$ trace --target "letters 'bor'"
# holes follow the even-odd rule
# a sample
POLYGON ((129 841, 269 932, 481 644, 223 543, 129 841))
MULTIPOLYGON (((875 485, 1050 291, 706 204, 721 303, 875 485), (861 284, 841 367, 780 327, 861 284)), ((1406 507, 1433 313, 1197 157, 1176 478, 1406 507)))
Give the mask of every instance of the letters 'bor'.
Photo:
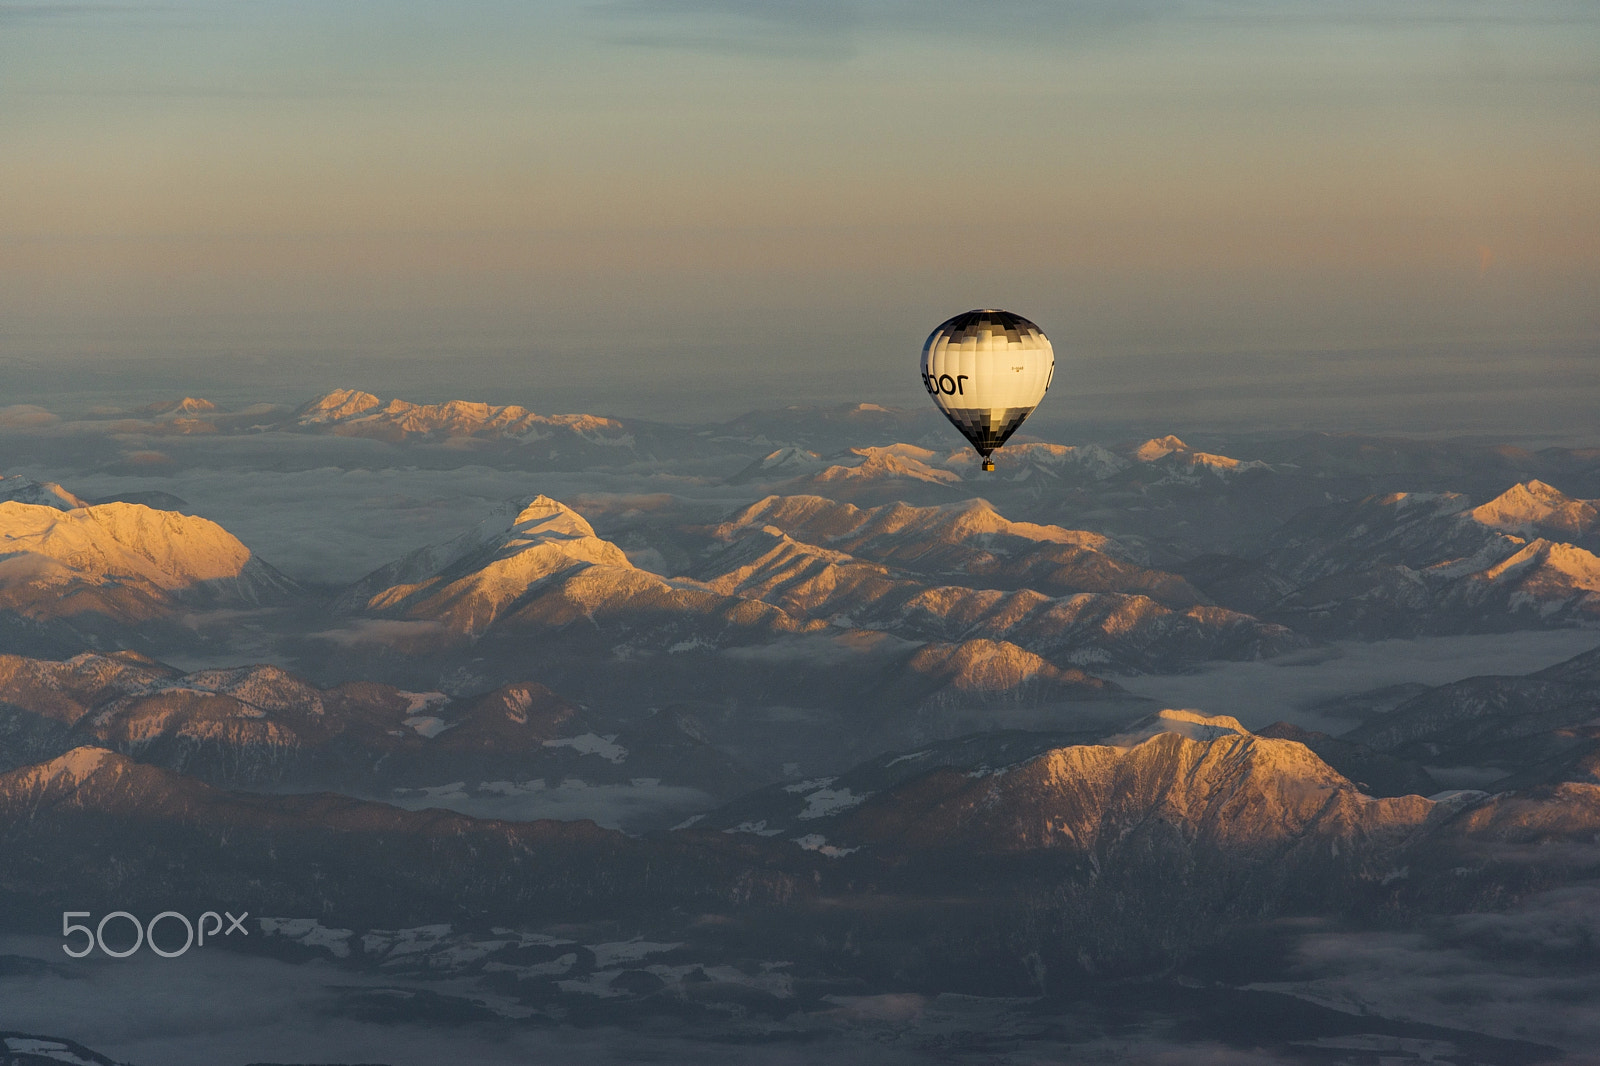
POLYGON ((1051 343, 1032 321, 1007 311, 983 308, 954 316, 934 329, 921 349, 922 380, 934 402, 983 457, 983 470, 994 470, 991 453, 1002 445, 1031 413, 1047 391, 1053 377, 1054 357, 1051 343))

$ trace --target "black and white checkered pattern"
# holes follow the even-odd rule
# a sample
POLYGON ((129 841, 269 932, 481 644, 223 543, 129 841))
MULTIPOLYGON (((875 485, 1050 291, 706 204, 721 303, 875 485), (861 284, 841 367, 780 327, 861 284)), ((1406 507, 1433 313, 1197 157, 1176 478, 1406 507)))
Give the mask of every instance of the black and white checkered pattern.
POLYGON ((942 413, 967 437, 979 454, 986 458, 1016 431, 1034 408, 1009 408, 998 411, 987 409, 967 409, 945 408, 942 413))

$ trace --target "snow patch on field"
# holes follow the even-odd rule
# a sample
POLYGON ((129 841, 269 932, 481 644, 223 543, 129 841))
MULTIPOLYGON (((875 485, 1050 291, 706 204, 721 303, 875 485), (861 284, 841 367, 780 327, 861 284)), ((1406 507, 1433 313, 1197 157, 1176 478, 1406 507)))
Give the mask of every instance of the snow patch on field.
POLYGON ((807 795, 807 808, 798 815, 803 820, 819 818, 839 813, 857 806, 870 797, 871 793, 853 794, 849 788, 837 789, 825 788, 807 795))
POLYGON ((310 918, 274 918, 264 917, 258 919, 258 926, 264 935, 275 936, 294 941, 305 947, 324 950, 338 958, 348 958, 351 953, 350 941, 354 930, 324 927, 318 920, 310 918))
POLYGON ((65 1044, 55 1041, 24 1037, 8 1037, 3 1042, 5 1048, 12 1056, 25 1054, 38 1058, 74 1066, 99 1066, 94 1061, 83 1057, 74 1052, 65 1044))
POLYGON ((685 786, 662 784, 658 779, 640 777, 624 783, 594 784, 570 777, 557 783, 536 779, 526 781, 492 780, 469 787, 463 782, 414 789, 397 789, 381 799, 407 809, 446 808, 474 817, 519 821, 543 819, 575 820, 590 819, 602 827, 636 831, 668 827, 693 814, 703 813, 715 804, 711 796, 701 790, 685 786))
POLYGON ((415 716, 404 719, 403 724, 410 728, 425 739, 432 739, 450 728, 455 724, 433 716, 415 716))
POLYGON ((658 954, 678 949, 684 946, 682 942, 674 942, 670 943, 646 941, 641 938, 635 938, 627 941, 588 945, 590 951, 594 953, 596 968, 605 968, 624 962, 637 961, 653 954, 658 954))
POLYGON ((450 701, 445 693, 437 691, 421 692, 413 692, 401 690, 396 693, 399 697, 407 699, 408 703, 405 713, 409 716, 416 716, 450 701))
POLYGON ((768 829, 766 820, 754 821, 747 820, 734 827, 724 829, 723 832, 728 834, 739 833, 747 833, 765 837, 778 835, 783 830, 776 828, 768 829))
POLYGON ((568 738, 560 738, 543 741, 543 746, 550 748, 568 747, 583 755, 594 755, 616 764, 625 760, 628 754, 627 748, 615 743, 615 736, 602 736, 592 733, 586 733, 568 738))
POLYGON ((793 840, 803 849, 816 852, 830 858, 839 858, 860 850, 859 847, 843 848, 828 844, 825 837, 819 834, 808 834, 793 840))

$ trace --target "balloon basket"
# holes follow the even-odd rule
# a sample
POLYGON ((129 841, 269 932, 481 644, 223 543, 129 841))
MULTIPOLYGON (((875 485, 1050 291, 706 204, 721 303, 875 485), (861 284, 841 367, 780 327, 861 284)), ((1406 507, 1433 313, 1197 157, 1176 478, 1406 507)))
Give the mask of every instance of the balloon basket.
POLYGON ((994 462, 989 458, 985 457, 982 463, 982 469, 986 472, 993 472, 995 468, 994 462))

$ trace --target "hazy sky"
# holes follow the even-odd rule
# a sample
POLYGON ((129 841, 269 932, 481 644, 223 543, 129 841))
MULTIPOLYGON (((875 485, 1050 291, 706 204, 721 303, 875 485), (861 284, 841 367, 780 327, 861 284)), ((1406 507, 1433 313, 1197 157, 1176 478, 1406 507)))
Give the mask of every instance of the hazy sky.
POLYGON ((845 0, 609 0, 559 3, 173 2, 0 4, 0 383, 48 379, 54 357, 117 359, 118 381, 156 357, 204 359, 203 381, 278 382, 300 395, 337 380, 383 391, 389 365, 409 393, 529 401, 595 395, 591 406, 727 409, 822 398, 918 402, 914 352, 939 319, 972 306, 1004 305, 1038 320, 1066 360, 1171 358, 1198 384, 1228 359, 1336 352, 1447 353, 1469 376, 1490 359, 1553 350, 1591 372, 1543 387, 1593 389, 1600 331, 1600 4, 1571 2, 1239 3, 845 0))

